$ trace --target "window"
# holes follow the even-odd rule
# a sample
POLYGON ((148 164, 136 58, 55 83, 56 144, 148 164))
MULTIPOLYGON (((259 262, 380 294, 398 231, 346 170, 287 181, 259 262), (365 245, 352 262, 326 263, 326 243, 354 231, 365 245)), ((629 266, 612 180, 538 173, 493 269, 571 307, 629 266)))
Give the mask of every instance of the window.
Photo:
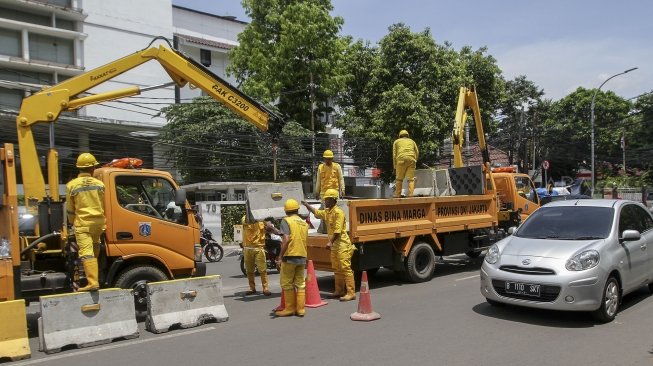
POLYGON ((31 33, 29 36, 29 48, 30 58, 36 60, 49 61, 63 64, 74 65, 74 41, 72 40, 37 34, 31 33))
POLYGON ((636 206, 632 205, 627 205, 622 208, 619 220, 619 237, 626 230, 635 230, 641 233, 643 229, 641 218, 636 210, 635 211, 636 206))
POLYGON ((518 237, 560 240, 587 240, 595 238, 606 238, 610 235, 614 214, 614 209, 609 207, 573 206, 560 206, 556 207, 544 206, 533 213, 522 225, 514 235, 518 237))
POLYGON ((175 191, 174 187, 168 180, 156 177, 122 176, 116 177, 116 195, 120 206, 126 209, 137 213, 183 224, 187 223, 183 213, 183 209, 174 203, 175 195, 175 191))
POLYGON ((22 49, 21 44, 22 40, 20 31, 11 30, 7 29, 0 29, 0 54, 11 56, 22 57, 22 49))
POLYGON ((211 51, 209 50, 204 49, 200 49, 200 63, 206 67, 209 67, 211 64, 211 51))
POLYGON ((514 177, 516 186, 517 192, 520 196, 524 197, 531 201, 531 202, 538 203, 536 194, 535 189, 532 182, 529 178, 525 177, 518 177, 514 177))

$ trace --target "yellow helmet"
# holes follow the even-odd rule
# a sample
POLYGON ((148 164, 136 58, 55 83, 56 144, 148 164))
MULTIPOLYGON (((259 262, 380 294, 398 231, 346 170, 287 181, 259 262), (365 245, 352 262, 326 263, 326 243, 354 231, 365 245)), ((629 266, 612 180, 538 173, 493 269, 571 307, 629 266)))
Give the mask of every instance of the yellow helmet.
POLYGON ((334 158, 334 154, 332 150, 328 149, 326 150, 325 150, 323 154, 323 158, 334 158))
POLYGON ((399 132, 399 136, 400 138, 404 136, 408 137, 409 135, 408 131, 406 130, 402 130, 399 132))
POLYGON ((332 198, 336 200, 338 199, 339 195, 337 190, 335 189, 327 189, 323 197, 324 199, 328 198, 332 198))
POLYGON ((299 210, 299 204, 297 200, 293 199, 289 199, 285 202, 284 207, 284 209, 287 213, 288 212, 299 210))
POLYGON ((89 153, 83 153, 81 154, 80 154, 77 160, 76 165, 77 168, 88 168, 93 167, 99 165, 99 163, 93 155, 89 153))

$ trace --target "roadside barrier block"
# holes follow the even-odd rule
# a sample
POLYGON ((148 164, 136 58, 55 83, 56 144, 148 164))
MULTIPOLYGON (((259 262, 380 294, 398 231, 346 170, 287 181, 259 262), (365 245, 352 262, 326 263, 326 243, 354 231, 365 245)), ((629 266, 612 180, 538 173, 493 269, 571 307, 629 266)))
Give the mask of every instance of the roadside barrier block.
POLYGON ((228 314, 224 304, 221 279, 219 275, 150 283, 147 284, 148 312, 146 322, 146 330, 155 333, 163 333, 169 331, 172 326, 177 326, 181 328, 186 328, 198 326, 210 321, 222 322, 228 320, 228 314))
POLYGON ((28 340, 26 310, 24 300, 7 301, 0 302, 0 360, 7 359, 13 361, 25 359, 31 357, 31 352, 28 340))
POLYGON ((81 348, 109 343, 118 338, 128 339, 135 338, 139 336, 135 313, 134 297, 129 290, 119 289, 104 289, 99 291, 40 296, 39 336, 40 346, 39 350, 49 354, 59 352, 63 346, 71 345, 81 348))

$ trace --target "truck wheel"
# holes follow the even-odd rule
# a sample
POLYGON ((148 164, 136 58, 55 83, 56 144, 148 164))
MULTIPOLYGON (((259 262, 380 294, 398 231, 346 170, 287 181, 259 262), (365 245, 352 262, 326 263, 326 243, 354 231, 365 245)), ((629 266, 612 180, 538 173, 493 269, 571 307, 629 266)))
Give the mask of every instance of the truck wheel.
POLYGON ((433 249, 428 243, 422 242, 417 242, 412 248, 406 260, 406 274, 409 280, 416 283, 428 281, 430 280, 433 274, 435 266, 435 255, 433 249))
POLYGON ((150 265, 135 265, 129 267, 122 271, 115 282, 115 286, 124 289, 129 289, 133 290, 137 318, 144 319, 147 314, 147 296, 145 284, 149 282, 155 282, 168 280, 168 276, 158 268, 150 265))

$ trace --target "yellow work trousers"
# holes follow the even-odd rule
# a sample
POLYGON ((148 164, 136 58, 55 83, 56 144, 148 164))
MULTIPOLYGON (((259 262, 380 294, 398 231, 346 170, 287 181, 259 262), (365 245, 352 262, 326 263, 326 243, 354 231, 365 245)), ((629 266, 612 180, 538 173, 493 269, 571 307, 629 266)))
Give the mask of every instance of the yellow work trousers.
POLYGON ((254 273, 256 268, 258 268, 259 273, 263 273, 267 271, 266 261, 265 256, 265 252, 264 248, 244 247, 244 265, 247 273, 249 274, 254 273))
POLYGON ((332 247, 330 255, 331 263, 334 275, 344 278, 351 276, 353 276, 353 272, 351 268, 351 258, 353 254, 354 247, 351 245, 346 246, 340 246, 332 247))
POLYGON ((75 227, 75 237, 79 249, 78 254, 78 258, 89 258, 98 257, 100 246, 100 237, 104 229, 104 224, 95 224, 83 227, 75 227))
POLYGON ((282 261, 280 271, 280 285, 283 290, 291 290, 296 289, 300 290, 305 288, 305 279, 304 275, 305 269, 305 265, 300 265, 283 262, 282 261))
POLYGON ((404 178, 408 179, 408 181, 414 180, 416 165, 416 161, 412 160, 400 160, 395 168, 396 170, 396 181, 400 181, 403 183, 404 178))

